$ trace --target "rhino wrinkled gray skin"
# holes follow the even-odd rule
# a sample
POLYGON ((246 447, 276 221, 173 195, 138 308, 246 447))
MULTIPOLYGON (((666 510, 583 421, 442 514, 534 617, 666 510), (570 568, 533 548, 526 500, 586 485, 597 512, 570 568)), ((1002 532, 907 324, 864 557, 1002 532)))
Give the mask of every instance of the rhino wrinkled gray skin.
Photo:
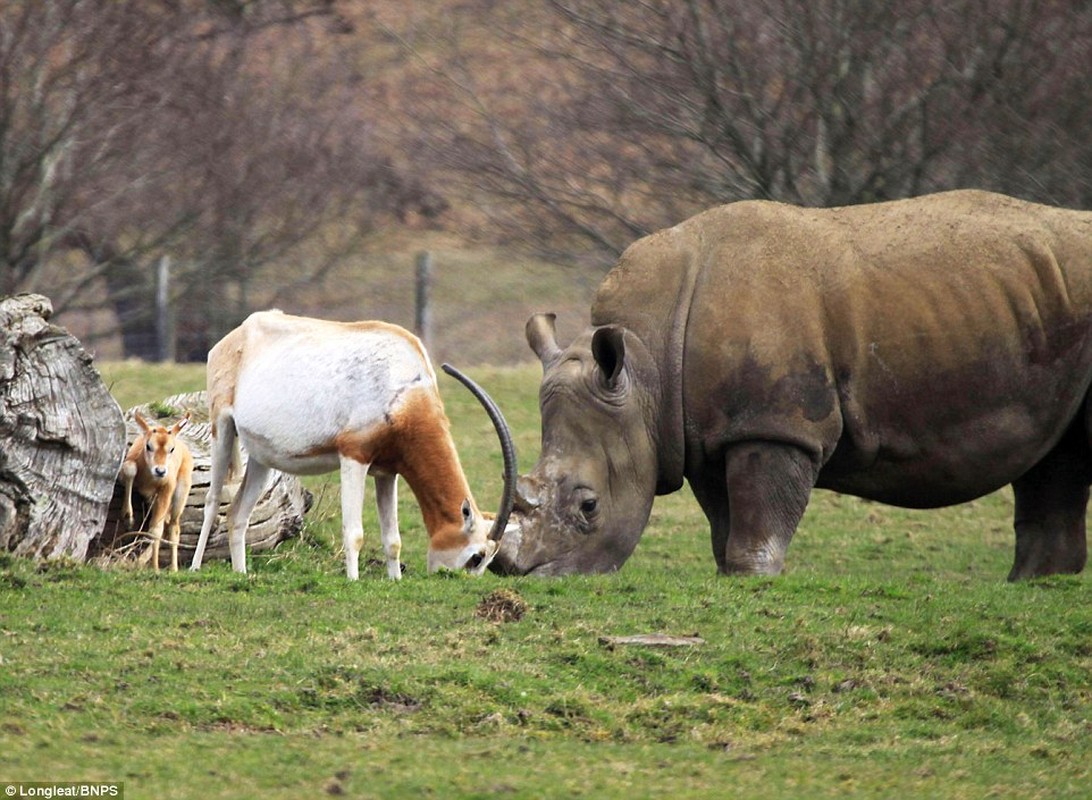
POLYGON ((1016 553, 1009 579, 1081 571, 1086 561, 1085 511, 1092 479, 1089 390, 1092 379, 1092 213, 1052 208, 979 191, 959 191, 866 206, 814 209, 750 200, 716 208, 632 244, 603 282, 592 307, 592 327, 564 349, 556 343, 552 315, 536 315, 527 324, 528 341, 542 362, 542 457, 518 487, 519 528, 511 527, 491 568, 503 573, 558 574, 617 570, 631 554, 649 518, 653 498, 689 482, 710 523, 713 554, 721 573, 777 574, 814 486, 901 506, 927 508, 965 502, 1012 483, 1015 494, 1016 553))

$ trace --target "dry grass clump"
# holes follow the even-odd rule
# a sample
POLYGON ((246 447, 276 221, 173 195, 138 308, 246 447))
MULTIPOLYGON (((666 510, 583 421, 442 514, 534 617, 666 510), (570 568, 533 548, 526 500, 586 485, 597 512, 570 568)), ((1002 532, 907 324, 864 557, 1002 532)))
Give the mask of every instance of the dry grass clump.
POLYGON ((497 589, 492 592, 479 603, 476 609, 476 616, 492 622, 515 622, 520 620, 528 609, 528 605, 518 593, 510 589, 497 589))

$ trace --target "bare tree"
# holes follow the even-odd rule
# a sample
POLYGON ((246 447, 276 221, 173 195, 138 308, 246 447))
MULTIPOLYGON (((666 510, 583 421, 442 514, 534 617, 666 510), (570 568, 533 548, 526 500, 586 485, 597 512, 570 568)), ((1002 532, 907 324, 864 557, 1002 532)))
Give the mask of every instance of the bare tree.
POLYGON ((123 10, 121 4, 96 4, 65 0, 46 4, 16 0, 0 10, 0 263, 3 269, 3 291, 10 294, 33 280, 49 253, 82 225, 85 218, 113 200, 92 188, 110 172, 124 141, 139 143, 141 132, 131 100, 139 93, 123 56, 139 51, 156 49, 164 33, 155 16, 123 10), (88 206, 82 209, 73 204, 74 196, 87 197, 88 206))
POLYGON ((504 33, 515 45, 508 53, 524 82, 489 81, 488 64, 455 47, 446 62, 429 64, 451 102, 423 126, 443 167, 461 176, 498 225, 516 235, 530 235, 539 246, 573 251, 583 247, 611 257, 638 236, 713 204, 744 198, 769 198, 810 205, 840 205, 895 198, 960 186, 995 188, 1026 197, 1070 205, 1092 205, 1092 108, 1087 95, 1088 65, 1092 60, 1092 6, 1077 0, 771 0, 760 4, 741 0, 545 0, 548 22, 537 18, 504 33))
POLYGON ((366 113, 354 96, 363 81, 352 26, 332 0, 161 0, 51 0, 13 0, 0 7, 0 293, 45 289, 52 297, 58 317, 109 302, 122 328, 126 355, 154 356, 153 274, 161 256, 171 255, 175 303, 184 354, 200 359, 209 343, 248 311, 252 275, 271 264, 299 263, 277 281, 283 285, 316 277, 352 248, 377 217, 424 199, 376 147, 366 113))

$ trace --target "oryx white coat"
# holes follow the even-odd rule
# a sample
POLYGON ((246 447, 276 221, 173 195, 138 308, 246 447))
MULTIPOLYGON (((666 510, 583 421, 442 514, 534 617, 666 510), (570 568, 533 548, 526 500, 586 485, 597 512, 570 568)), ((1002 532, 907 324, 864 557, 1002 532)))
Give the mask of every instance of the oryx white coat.
POLYGON ((362 515, 365 476, 374 475, 381 536, 389 578, 401 578, 401 543, 397 520, 396 475, 403 475, 418 501, 429 537, 428 569, 464 569, 480 574, 496 552, 496 542, 489 538, 490 523, 475 505, 454 445, 431 363, 420 341, 405 329, 383 322, 335 322, 287 315, 276 310, 254 313, 216 344, 208 356, 208 398, 213 441, 210 487, 192 569, 199 569, 208 537, 217 519, 220 493, 234 456, 236 436, 249 454, 242 484, 229 512, 229 541, 233 569, 245 573, 245 531, 250 513, 263 492, 270 468, 293 474, 314 474, 340 470, 342 526, 347 576, 356 580, 363 538, 362 515))

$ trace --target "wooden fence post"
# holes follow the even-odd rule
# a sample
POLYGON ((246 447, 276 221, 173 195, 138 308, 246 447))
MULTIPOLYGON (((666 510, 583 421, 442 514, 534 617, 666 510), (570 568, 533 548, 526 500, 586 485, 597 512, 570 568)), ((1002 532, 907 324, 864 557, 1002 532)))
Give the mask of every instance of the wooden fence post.
POLYGON ((428 251, 422 251, 417 254, 416 261, 415 331, 416 335, 421 339, 427 352, 431 353, 432 347, 432 326, 430 296, 432 277, 432 254, 428 251))
POLYGON ((164 254, 157 265, 155 309, 156 357, 159 362, 174 362, 176 358, 176 348, 174 318, 174 310, 170 303, 170 257, 164 254))

